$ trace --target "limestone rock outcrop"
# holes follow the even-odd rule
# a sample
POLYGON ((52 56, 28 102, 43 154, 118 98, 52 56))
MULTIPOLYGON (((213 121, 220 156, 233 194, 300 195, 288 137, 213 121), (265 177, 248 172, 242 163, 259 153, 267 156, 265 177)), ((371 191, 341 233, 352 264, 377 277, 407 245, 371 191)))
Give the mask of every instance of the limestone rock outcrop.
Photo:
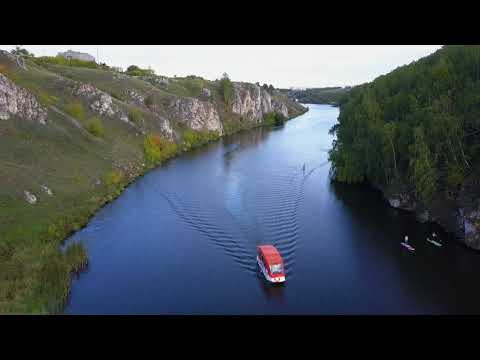
POLYGON ((172 102, 170 107, 172 110, 176 118, 189 127, 194 130, 199 130, 218 131, 219 135, 223 135, 224 131, 220 117, 215 105, 209 102, 199 100, 195 98, 175 98, 172 102))
POLYGON ((45 126, 47 118, 47 110, 39 103, 34 95, 28 91, 16 85, 12 82, 4 75, 0 73, 0 120, 8 120, 13 114, 25 119, 39 123, 45 126))

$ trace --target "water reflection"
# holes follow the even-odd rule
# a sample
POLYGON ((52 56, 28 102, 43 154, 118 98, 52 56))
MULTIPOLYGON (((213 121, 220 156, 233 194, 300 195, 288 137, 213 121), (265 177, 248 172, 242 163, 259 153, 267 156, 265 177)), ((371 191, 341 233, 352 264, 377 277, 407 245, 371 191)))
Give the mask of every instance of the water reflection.
POLYGON ((271 300, 275 300, 281 304, 285 301, 285 289, 287 285, 285 283, 279 284, 272 284, 267 282, 267 281, 259 271, 257 271, 257 276, 259 285, 263 293, 267 299, 271 300))

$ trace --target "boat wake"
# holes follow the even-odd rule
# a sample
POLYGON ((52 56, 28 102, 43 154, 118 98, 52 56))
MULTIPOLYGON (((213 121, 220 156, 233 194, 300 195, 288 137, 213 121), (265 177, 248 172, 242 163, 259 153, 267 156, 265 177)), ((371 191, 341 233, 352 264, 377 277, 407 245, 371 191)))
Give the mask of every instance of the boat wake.
POLYGON ((162 193, 162 195, 169 204, 178 217, 191 228, 197 231, 205 237, 218 248, 229 256, 244 269, 253 274, 256 274, 256 262, 254 256, 256 250, 248 249, 241 241, 241 235, 235 233, 231 228, 228 232, 215 225, 215 212, 209 213, 208 209, 201 205, 191 200, 187 202, 174 193, 170 194, 162 193))
POLYGON ((329 162, 325 162, 307 171, 301 166, 290 167, 276 170, 274 174, 263 177, 258 174, 254 183, 247 177, 232 181, 233 186, 227 189, 224 198, 226 202, 219 207, 206 205, 185 196, 181 197, 175 192, 161 194, 176 214, 185 224, 199 233, 251 274, 257 274, 256 253, 256 246, 263 244, 273 244, 280 252, 284 261, 287 276, 292 278, 295 261, 295 253, 299 244, 300 232, 298 221, 298 211, 304 197, 304 186, 309 177, 318 169, 329 162), (230 218, 228 228, 217 225, 226 221, 217 221, 221 216, 230 218))

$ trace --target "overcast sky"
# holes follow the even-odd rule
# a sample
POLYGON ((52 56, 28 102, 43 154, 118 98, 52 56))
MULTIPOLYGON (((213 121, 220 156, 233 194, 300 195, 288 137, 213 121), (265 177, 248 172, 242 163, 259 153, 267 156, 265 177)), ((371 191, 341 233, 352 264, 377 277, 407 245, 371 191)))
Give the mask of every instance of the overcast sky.
MULTIPOLYGON (((254 46, 198 45, 159 46, 129 45, 122 46, 116 45, 68 45, 64 46, 46 45, 23 45, 37 56, 54 56, 58 52, 70 49, 89 53, 97 58, 97 48, 99 60, 111 66, 119 66, 125 68, 133 64, 143 67, 151 67, 159 75, 173 76, 198 75, 210 80, 214 80, 226 72, 233 81, 257 82, 271 84, 275 87, 314 87, 355 85, 369 81, 402 65, 407 64, 431 53, 438 49, 441 45, 360 45, 348 46, 344 45, 312 46, 299 45, 286 46, 252 45, 254 46)), ((14 45, 0 45, 0 49, 10 50, 14 45)))

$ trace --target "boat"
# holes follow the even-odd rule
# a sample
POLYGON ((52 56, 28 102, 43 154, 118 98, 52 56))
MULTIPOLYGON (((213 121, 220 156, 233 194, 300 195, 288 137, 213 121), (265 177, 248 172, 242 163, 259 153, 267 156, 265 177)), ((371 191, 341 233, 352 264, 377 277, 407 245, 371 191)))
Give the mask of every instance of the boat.
POLYGON ((286 277, 283 260, 279 252, 274 245, 261 245, 257 247, 257 262, 261 271, 266 279, 268 281, 272 283, 282 283, 286 281, 286 277))
POLYGON ((410 251, 413 251, 411 252, 415 251, 415 248, 414 248, 410 245, 407 243, 403 242, 400 244, 410 251))
POLYGON ((429 238, 427 238, 427 241, 433 244, 438 247, 441 247, 442 245, 442 244, 436 241, 429 238))

